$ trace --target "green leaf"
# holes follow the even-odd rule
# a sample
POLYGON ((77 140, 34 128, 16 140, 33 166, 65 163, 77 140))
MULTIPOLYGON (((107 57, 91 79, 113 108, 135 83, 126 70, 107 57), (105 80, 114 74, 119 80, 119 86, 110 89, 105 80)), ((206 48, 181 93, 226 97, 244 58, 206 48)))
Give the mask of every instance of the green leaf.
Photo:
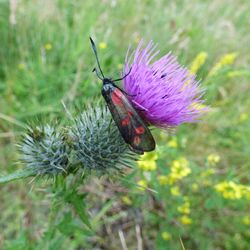
POLYGON ((16 180, 26 178, 31 176, 35 176, 36 175, 34 171, 35 170, 23 170, 21 171, 15 172, 11 174, 4 176, 0 177, 0 184, 3 183, 1 184, 16 180))
POLYGON ((92 234, 93 233, 89 230, 87 230, 78 225, 77 223, 72 216, 71 212, 69 212, 64 215, 62 220, 57 226, 58 230, 63 234, 67 236, 72 235, 73 235, 77 232, 81 233, 82 234, 87 236, 91 236, 92 234))
POLYGON ((73 190, 66 194, 65 198, 66 202, 70 203, 75 209, 80 218, 85 225, 88 226, 89 229, 92 229, 91 225, 88 218, 88 214, 87 213, 85 204, 83 203, 86 196, 86 194, 78 194, 76 189, 73 189, 73 190))

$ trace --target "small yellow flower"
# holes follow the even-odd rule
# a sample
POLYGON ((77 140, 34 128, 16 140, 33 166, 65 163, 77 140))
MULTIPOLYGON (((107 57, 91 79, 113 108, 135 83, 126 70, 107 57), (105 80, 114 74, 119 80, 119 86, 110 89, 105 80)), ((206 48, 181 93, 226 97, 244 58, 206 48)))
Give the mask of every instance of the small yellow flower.
POLYGON ((23 63, 19 63, 18 66, 19 71, 20 70, 24 70, 26 67, 27 66, 23 63))
POLYGON ((188 167, 189 164, 187 159, 183 157, 182 157, 178 159, 173 161, 171 167, 174 168, 180 168, 180 167, 184 168, 188 167))
POLYGON ((183 214, 190 214, 190 203, 191 202, 187 201, 181 205, 177 207, 178 212, 182 213, 183 214))
POLYGON ((198 190, 199 188, 198 184, 197 183, 193 183, 191 187, 192 188, 192 192, 193 190, 194 192, 198 190))
POLYGON ((107 44, 104 42, 100 42, 99 44, 99 48, 102 49, 106 49, 107 48, 107 44))
POLYGON ((156 161, 158 158, 158 154, 154 152, 147 152, 149 153, 145 153, 142 157, 141 155, 140 161, 138 161, 138 166, 141 170, 146 171, 154 171, 157 167, 156 161))
POLYGON ((242 192, 244 197, 248 200, 250 200, 250 186, 241 185, 242 192))
POLYGON ((158 176, 158 181, 160 185, 164 186, 168 184, 169 183, 169 179, 168 176, 163 175, 159 175, 161 176, 158 176))
POLYGON ((245 122, 247 119, 248 121, 249 115, 246 113, 242 113, 240 116, 239 121, 241 122, 245 122))
POLYGON ((198 73, 197 72, 205 62, 207 58, 208 54, 205 52, 200 52, 195 58, 193 61, 191 65, 190 72, 194 74, 198 73))
POLYGON ((214 166, 218 163, 219 163, 220 159, 220 156, 218 154, 214 153, 209 155, 208 154, 207 160, 209 165, 214 166))
POLYGON ((138 163, 137 163, 139 168, 144 171, 154 171, 157 167, 157 165, 155 161, 138 161, 138 163))
POLYGON ((177 140, 174 136, 167 144, 168 147, 173 148, 177 148, 178 146, 177 140))
POLYGON ((192 224, 192 219, 189 217, 185 215, 183 215, 183 216, 179 218, 180 222, 184 225, 188 225, 192 224))
POLYGON ((150 152, 147 152, 142 155, 140 159, 143 160, 147 160, 156 161, 158 158, 158 154, 154 151, 150 152))
POLYGON ((245 216, 245 218, 244 216, 242 220, 243 224, 248 225, 250 225, 250 216, 245 216))
POLYGON ((123 203, 127 205, 131 205, 132 203, 132 202, 129 196, 125 195, 127 196, 122 196, 121 199, 123 203))
POLYGON ((182 178, 183 177, 179 177, 181 176, 175 173, 171 173, 167 176, 168 182, 168 184, 171 185, 175 184, 176 182, 182 178))
POLYGON ((250 187, 244 185, 238 184, 232 181, 226 182, 228 181, 224 181, 224 182, 219 183, 216 185, 215 186, 215 190, 220 193, 221 193, 224 198, 227 199, 235 200, 240 199, 244 197, 247 199, 248 199, 248 194, 250 197, 250 187))
POLYGON ((50 43, 46 43, 44 46, 44 48, 48 51, 52 49, 52 44, 50 43))
POLYGON ((190 105, 190 109, 194 109, 199 110, 206 109, 204 108, 208 109, 208 106, 205 105, 200 103, 194 102, 190 105))
POLYGON ((163 231, 161 235, 163 239, 163 240, 167 241, 171 239, 172 235, 171 237, 171 234, 166 231, 164 231, 164 233, 163 231))
POLYGON ((137 182, 138 188, 137 186, 138 189, 143 191, 144 190, 148 187, 147 181, 145 180, 140 180, 137 182))
POLYGON ((177 177, 180 179, 181 179, 186 176, 190 174, 191 172, 191 170, 188 165, 189 165, 189 164, 186 158, 183 157, 173 161, 171 165, 171 172, 177 177))
POLYGON ((220 59, 213 67, 210 71, 208 75, 213 76, 211 75, 216 75, 222 67, 228 65, 232 65, 234 62, 237 56, 237 53, 229 53, 227 54, 220 58, 220 59))
POLYGON ((117 67, 119 70, 123 69, 123 64, 119 63, 117 66, 117 67))
POLYGON ((221 58, 219 62, 223 65, 230 65, 234 63, 236 58, 238 54, 239 53, 235 53, 235 52, 233 53, 229 53, 225 55, 221 58))
POLYGON ((173 186, 175 187, 171 187, 170 191, 173 196, 180 196, 181 195, 180 190, 178 186, 173 186))

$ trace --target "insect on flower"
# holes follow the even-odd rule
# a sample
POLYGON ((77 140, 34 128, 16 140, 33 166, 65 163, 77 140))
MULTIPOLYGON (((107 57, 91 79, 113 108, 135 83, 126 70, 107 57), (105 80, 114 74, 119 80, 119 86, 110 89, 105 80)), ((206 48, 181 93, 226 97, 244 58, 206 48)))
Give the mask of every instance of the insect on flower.
POLYGON ((153 137, 149 129, 145 123, 136 110, 130 102, 127 97, 127 93, 116 85, 115 82, 120 81, 126 78, 129 74, 131 70, 121 78, 114 80, 105 77, 101 68, 97 53, 96 47, 94 41, 90 38, 92 48, 95 55, 99 71, 101 75, 101 77, 98 72, 96 68, 93 69, 93 73, 95 71, 97 76, 103 83, 102 94, 107 104, 113 118, 125 142, 130 146, 131 150, 138 154, 143 154, 144 152, 153 151, 155 148, 155 142, 153 137))

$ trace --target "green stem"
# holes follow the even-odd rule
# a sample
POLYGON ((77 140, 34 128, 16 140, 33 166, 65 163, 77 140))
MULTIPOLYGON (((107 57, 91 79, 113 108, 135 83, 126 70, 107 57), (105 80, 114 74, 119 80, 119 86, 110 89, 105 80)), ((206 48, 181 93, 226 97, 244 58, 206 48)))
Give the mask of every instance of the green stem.
POLYGON ((28 177, 37 175, 34 172, 34 170, 23 170, 21 171, 15 172, 6 176, 4 176, 0 177, 0 184, 5 183, 19 179, 22 179, 28 177))

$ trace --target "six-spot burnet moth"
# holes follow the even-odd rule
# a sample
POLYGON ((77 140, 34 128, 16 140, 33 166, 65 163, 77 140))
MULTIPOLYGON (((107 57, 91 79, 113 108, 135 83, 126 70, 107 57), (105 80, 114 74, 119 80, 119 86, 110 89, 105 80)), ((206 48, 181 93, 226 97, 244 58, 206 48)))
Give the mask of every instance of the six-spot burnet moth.
POLYGON ((90 36, 91 45, 95 55, 99 71, 101 75, 101 77, 98 73, 96 68, 94 68, 98 78, 103 81, 102 94, 107 104, 113 118, 125 142, 129 145, 131 150, 138 154, 143 154, 144 152, 153 151, 155 148, 155 142, 153 137, 149 129, 138 113, 130 102, 127 97, 127 93, 116 85, 115 82, 122 80, 129 74, 131 70, 126 74, 122 78, 114 80, 105 77, 101 68, 100 65, 95 44, 90 36))

